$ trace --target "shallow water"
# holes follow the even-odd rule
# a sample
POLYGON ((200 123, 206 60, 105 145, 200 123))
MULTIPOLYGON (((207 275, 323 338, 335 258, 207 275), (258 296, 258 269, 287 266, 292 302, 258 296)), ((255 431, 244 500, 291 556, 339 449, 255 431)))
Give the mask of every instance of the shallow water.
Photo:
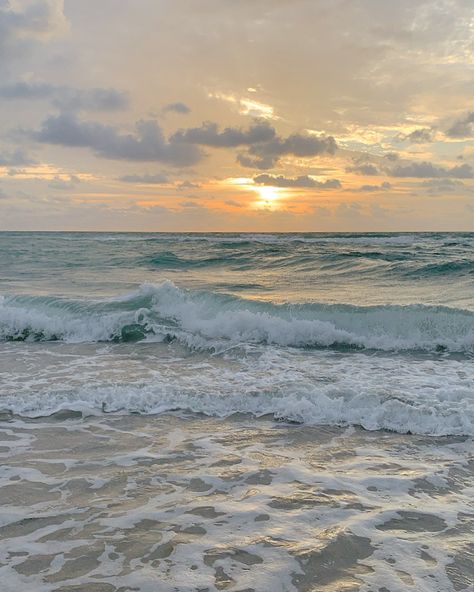
POLYGON ((473 462, 469 440, 464 437, 435 438, 329 427, 307 427, 242 416, 223 420, 190 414, 150 416, 114 415, 84 419, 67 413, 38 420, 12 419, 1 424, 1 453, 4 460, 0 482, 3 507, 0 517, 1 557, 0 577, 4 590, 66 591, 173 590, 340 591, 435 591, 472 590, 473 557, 472 538, 473 462))
POLYGON ((473 554, 474 318, 474 233, 407 234, 203 235, 48 233, 0 233, 0 502, 0 580, 5 591, 226 590, 233 591, 363 590, 373 592, 472 590, 473 554))

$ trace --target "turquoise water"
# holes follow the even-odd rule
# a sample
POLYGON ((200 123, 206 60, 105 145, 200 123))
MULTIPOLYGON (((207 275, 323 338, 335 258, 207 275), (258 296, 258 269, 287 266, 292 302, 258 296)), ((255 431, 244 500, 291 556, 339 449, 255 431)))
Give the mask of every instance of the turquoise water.
POLYGON ((4 233, 0 237, 0 588, 8 592, 121 592, 126 590, 176 592, 297 592, 355 590, 359 592, 472 592, 474 377, 474 234, 307 234, 303 235, 4 233))
POLYGON ((0 233, 2 292, 10 294, 81 296, 113 296, 134 289, 142 283, 171 280, 181 287, 231 294, 245 298, 283 302, 316 302, 364 305, 377 304, 431 304, 474 309, 474 233, 370 234, 207 234, 33 233, 0 233))
POLYGON ((16 413, 47 413, 65 407, 152 412, 181 408, 222 416, 238 412, 273 415, 316 424, 359 424, 367 428, 438 434, 474 434, 473 369, 474 345, 474 233, 383 234, 133 234, 99 233, 4 233, 0 235, 1 263, 0 335, 4 374, 0 406, 16 413))

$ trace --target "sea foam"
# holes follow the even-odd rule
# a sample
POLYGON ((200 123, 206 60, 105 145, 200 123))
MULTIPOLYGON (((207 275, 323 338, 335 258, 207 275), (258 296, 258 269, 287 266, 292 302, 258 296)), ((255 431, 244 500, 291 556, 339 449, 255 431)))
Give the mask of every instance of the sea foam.
POLYGON ((166 341, 177 340, 193 349, 217 349, 237 344, 267 344, 285 347, 356 349, 398 351, 458 352, 468 354, 474 352, 474 315, 472 311, 446 307, 417 305, 393 305, 373 306, 331 305, 314 303, 277 305, 267 302, 247 300, 221 293, 185 290, 168 281, 156 284, 143 284, 138 290, 113 299, 79 301, 53 297, 30 297, 26 296, 4 297, 0 300, 0 339, 8 340, 86 342, 147 340, 166 341))

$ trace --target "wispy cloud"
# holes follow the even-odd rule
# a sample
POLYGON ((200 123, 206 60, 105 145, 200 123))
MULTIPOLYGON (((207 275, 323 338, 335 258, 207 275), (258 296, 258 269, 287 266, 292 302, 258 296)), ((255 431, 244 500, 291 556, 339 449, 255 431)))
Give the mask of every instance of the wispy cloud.
POLYGON ((446 132, 446 135, 452 138, 468 138, 474 136, 474 111, 470 111, 453 122, 446 132))
POLYGON ((255 184, 277 187, 313 188, 322 189, 337 189, 341 187, 341 182, 336 179, 329 179, 324 181, 320 181, 310 176, 305 175, 294 178, 290 178, 279 175, 277 176, 266 174, 261 174, 253 178, 255 184))
POLYGON ((424 162, 414 162, 404 165, 400 165, 392 169, 389 174, 394 177, 428 178, 448 177, 462 179, 470 179, 474 178, 474 168, 470 165, 466 163, 447 168, 445 167, 436 165, 430 162, 422 161, 424 162))
POLYGON ((146 174, 142 175, 136 174, 126 175, 119 177, 119 180, 125 183, 144 184, 157 184, 159 185, 168 183, 168 177, 160 172, 156 174, 146 174))
POLYGON ((187 114, 191 112, 191 109, 185 103, 181 102, 176 102, 165 105, 163 108, 164 113, 169 112, 174 112, 180 114, 187 114))
POLYGON ((9 100, 50 100, 54 106, 64 110, 80 110, 113 111, 126 109, 129 105, 129 98, 127 93, 115 89, 104 88, 79 89, 66 86, 49 84, 45 83, 33 83, 20 81, 12 84, 0 86, 0 99, 9 100))

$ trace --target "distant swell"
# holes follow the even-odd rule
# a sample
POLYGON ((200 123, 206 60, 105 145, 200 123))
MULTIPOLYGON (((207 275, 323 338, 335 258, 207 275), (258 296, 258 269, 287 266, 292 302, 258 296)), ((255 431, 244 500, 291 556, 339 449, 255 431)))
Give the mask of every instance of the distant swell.
POLYGON ((423 277, 457 275, 470 275, 474 274, 474 260, 459 260, 455 261, 447 261, 440 263, 435 263, 422 266, 408 272, 407 273, 408 276, 418 276, 423 277))
POLYGON ((232 264, 250 264, 251 258, 243 256, 239 253, 230 254, 222 256, 186 258, 180 257, 169 251, 165 251, 147 257, 140 262, 150 267, 166 269, 176 269, 199 268, 218 266, 222 266, 232 264))
POLYGON ((205 255, 199 250, 178 254, 172 251, 159 251, 136 259, 135 265, 155 269, 179 271, 205 269, 218 267, 235 271, 246 269, 253 270, 292 270, 296 273, 307 272, 325 275, 337 273, 342 273, 348 278, 352 278, 362 273, 377 277, 384 276, 399 277, 401 281, 420 279, 431 281, 446 277, 471 277, 474 273, 474 259, 470 258, 429 262, 416 250, 409 248, 386 248, 382 250, 376 250, 364 248, 347 250, 333 245, 328 249, 322 244, 316 247, 310 243, 311 249, 294 242, 278 243, 256 241, 255 243, 217 243, 218 248, 204 249, 205 255))
POLYGON ((153 340, 160 341, 176 340, 193 349, 218 349, 236 344, 265 344, 294 347, 352 348, 387 351, 419 350, 426 351, 474 352, 474 313, 466 310, 421 305, 395 306, 391 305, 364 307, 348 305, 301 304, 297 305, 275 305, 271 303, 246 300, 224 294, 183 290, 168 281, 158 284, 144 284, 135 292, 116 299, 97 301, 80 301, 49 297, 4 297, 0 301, 0 339, 4 340, 88 342, 153 340))

